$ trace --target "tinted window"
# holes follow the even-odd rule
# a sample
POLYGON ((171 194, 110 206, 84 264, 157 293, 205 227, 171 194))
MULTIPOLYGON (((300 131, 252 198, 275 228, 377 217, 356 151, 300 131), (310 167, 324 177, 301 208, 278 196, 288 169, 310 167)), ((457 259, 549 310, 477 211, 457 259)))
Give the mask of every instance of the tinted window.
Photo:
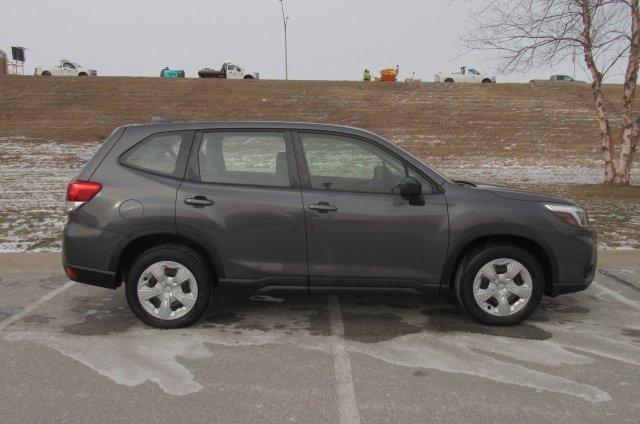
POLYGON ((178 169, 178 157, 181 148, 185 142, 185 134, 181 133, 172 133, 170 134, 160 134, 152 136, 148 138, 127 152, 123 158, 123 163, 133 167, 154 172, 176 176, 178 169))
POLYGON ((433 194, 435 191, 434 187, 430 181, 417 173, 410 169, 408 169, 408 176, 412 177, 416 179, 421 183, 422 187, 422 193, 425 194, 433 194))
POLYGON ((283 133, 273 132, 214 132, 212 133, 204 133, 198 154, 200 179, 205 182, 225 183, 250 185, 289 187, 290 183, 289 171, 287 159, 285 138, 283 133))
POLYGON ((380 193, 391 193, 398 185, 401 179, 407 175, 404 164, 390 154, 370 143, 361 140, 338 136, 329 135, 301 134, 301 140, 309 171, 312 189, 339 190, 380 193))

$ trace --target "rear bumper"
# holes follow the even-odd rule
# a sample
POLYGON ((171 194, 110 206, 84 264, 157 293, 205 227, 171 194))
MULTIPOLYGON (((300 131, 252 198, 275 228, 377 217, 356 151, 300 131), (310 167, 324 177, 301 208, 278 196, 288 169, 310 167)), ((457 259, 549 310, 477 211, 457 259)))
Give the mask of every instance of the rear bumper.
POLYGON ((70 265, 63 261, 63 266, 67 275, 71 280, 85 284, 111 289, 115 289, 120 286, 120 282, 117 282, 115 276, 115 272, 104 271, 81 267, 73 265, 70 265))
POLYGON ((113 251, 123 239, 121 235, 107 231, 93 228, 71 219, 65 227, 63 234, 62 253, 62 264, 67 275, 71 280, 82 283, 111 289, 115 289, 120 286, 121 282, 117 280, 115 269, 110 269, 109 264, 113 251))

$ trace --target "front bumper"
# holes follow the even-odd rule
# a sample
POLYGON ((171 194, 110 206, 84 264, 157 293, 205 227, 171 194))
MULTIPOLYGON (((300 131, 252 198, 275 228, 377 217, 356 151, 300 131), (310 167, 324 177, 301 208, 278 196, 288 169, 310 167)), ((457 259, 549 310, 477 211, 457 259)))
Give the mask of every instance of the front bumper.
POLYGON ((554 297, 560 295, 582 291, 588 288, 594 280, 597 264, 597 238, 595 232, 590 229, 580 229, 571 237, 563 237, 563 240, 556 240, 557 246, 556 251, 558 255, 558 265, 560 269, 560 273, 559 280, 552 283, 550 287, 548 286, 545 294, 554 297))

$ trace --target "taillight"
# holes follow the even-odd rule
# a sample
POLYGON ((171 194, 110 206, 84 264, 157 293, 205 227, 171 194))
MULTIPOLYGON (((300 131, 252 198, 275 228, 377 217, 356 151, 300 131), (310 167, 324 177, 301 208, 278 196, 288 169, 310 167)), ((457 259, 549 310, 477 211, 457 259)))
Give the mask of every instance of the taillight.
POLYGON ((100 183, 87 181, 75 180, 77 181, 71 181, 68 185, 66 197, 67 205, 67 211, 70 212, 76 209, 93 198, 96 194, 100 192, 103 186, 100 183))
POLYGON ((78 279, 77 278, 77 272, 74 268, 68 267, 67 268, 66 266, 65 271, 69 279, 74 280, 78 279))

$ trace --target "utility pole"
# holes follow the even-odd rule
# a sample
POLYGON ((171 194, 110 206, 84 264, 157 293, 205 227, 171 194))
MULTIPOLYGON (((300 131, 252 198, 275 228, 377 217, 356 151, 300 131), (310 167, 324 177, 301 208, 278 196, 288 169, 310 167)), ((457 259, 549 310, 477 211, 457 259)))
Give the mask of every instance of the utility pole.
POLYGON ((285 75, 287 81, 288 79, 288 57, 287 36, 287 25, 289 18, 289 17, 285 15, 283 0, 279 0, 281 4, 283 22, 284 30, 284 41, 285 63, 285 75))

